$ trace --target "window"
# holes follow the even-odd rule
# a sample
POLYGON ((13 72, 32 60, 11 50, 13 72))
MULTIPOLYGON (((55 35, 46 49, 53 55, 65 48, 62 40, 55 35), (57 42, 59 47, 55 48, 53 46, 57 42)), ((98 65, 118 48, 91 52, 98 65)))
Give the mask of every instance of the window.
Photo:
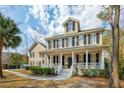
POLYGON ((39 66, 41 66, 41 61, 39 61, 39 66))
POLYGON ((99 38, 100 40, 99 36, 99 33, 96 33, 96 43, 99 44, 99 38))
POLYGON ((49 62, 50 64, 50 56, 48 56, 49 62))
POLYGON ((91 44, 91 35, 89 33, 88 38, 88 44, 91 44))
POLYGON ((62 56, 62 65, 64 65, 64 56, 62 56))
POLYGON ((55 65, 55 55, 53 58, 53 62, 55 65))
POLYGON ((30 59, 32 57, 32 53, 30 51, 30 59))
POLYGON ((66 47, 68 47, 68 38, 66 38, 66 47))
POLYGON ((34 52, 31 53, 33 58, 34 56, 35 58, 35 53, 34 52))
POLYGON ((77 61, 76 59, 77 63, 79 63, 79 55, 77 55, 76 57, 77 61))
POLYGON ((77 35, 77 43, 76 41, 78 47, 79 43, 79 37, 77 35))
POLYGON ((42 55, 41 51, 40 53, 39 51, 39 57, 43 56, 42 55))
POLYGON ((53 42, 53 48, 55 48, 55 39, 53 42))
POLYGON ((68 32, 68 22, 66 25, 66 32, 68 32))
POLYGON ((58 40, 56 40, 57 47, 58 49, 58 40))
POLYGON ((48 47, 50 50, 50 41, 48 41, 48 47))
POLYGON ((68 23, 68 32, 74 31, 73 30, 73 22, 71 21, 69 22, 68 23))
POLYGON ((91 61, 91 54, 88 54, 88 63, 92 62, 91 61))
POLYGON ((64 39, 62 39, 62 47, 64 47, 64 39))
POLYGON ((85 64, 86 62, 86 54, 82 55, 85 57, 83 57, 84 59, 83 60, 85 64))
POLYGON ((57 57, 57 65, 58 63, 58 55, 57 57))
POLYGON ((86 35, 84 35, 84 45, 86 45, 86 35))
POLYGON ((75 44, 75 39, 76 38, 72 37, 72 46, 76 45, 75 44))
POLYGON ((32 61, 30 61, 30 66, 32 66, 32 61))
POLYGON ((44 64, 44 60, 42 60, 42 64, 44 64))
POLYGON ((82 36, 80 34, 79 39, 78 41, 80 46, 82 45, 82 36))
POLYGON ((96 62, 98 65, 99 61, 99 53, 96 53, 96 62))

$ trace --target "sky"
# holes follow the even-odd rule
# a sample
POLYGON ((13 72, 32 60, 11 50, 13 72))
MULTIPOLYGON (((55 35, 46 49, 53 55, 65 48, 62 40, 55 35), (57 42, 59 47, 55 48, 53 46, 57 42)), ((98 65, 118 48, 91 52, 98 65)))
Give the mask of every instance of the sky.
MULTIPOLYGON (((17 25, 21 32, 20 36, 22 37, 22 43, 15 49, 9 49, 9 51, 22 53, 26 53, 25 52, 28 46, 28 48, 37 40, 46 44, 46 43, 44 40, 45 37, 53 36, 58 35, 63 33, 63 30, 62 23, 70 17, 73 17, 79 19, 80 23, 80 27, 82 30, 96 28, 106 27, 107 24, 103 24, 103 22, 95 16, 104 8, 101 6, 88 6, 72 5, 64 6, 58 5, 45 5, 37 6, 39 5, 28 6, 24 6, 26 5, 20 6, 11 5, 9 6, 0 6, 0 12, 1 12, 8 17, 9 17, 14 20, 17 24, 17 25)), ((124 22, 124 18, 122 17, 123 15, 122 15, 120 21, 122 23, 124 22)), ((124 14, 124 12, 122 12, 123 14, 124 14)), ((124 26, 123 24, 122 26, 124 26)), ((6 51, 8 51, 7 49, 6 51)))

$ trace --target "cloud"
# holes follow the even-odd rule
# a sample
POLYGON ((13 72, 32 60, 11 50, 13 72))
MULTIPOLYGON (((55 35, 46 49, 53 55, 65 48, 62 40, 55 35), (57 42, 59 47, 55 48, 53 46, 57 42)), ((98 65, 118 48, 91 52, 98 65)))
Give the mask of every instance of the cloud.
POLYGON ((81 29, 86 29, 102 27, 102 21, 97 18, 96 17, 97 13, 101 10, 101 6, 81 6, 77 5, 79 6, 74 5, 76 6, 72 6, 68 5, 70 6, 65 5, 61 6, 51 5, 53 6, 33 6, 30 8, 29 9, 29 14, 33 16, 36 20, 38 20, 40 26, 43 27, 41 30, 45 29, 47 32, 46 36, 51 36, 55 35, 62 34, 64 29, 63 30, 62 24, 68 17, 72 17, 76 18, 80 20, 80 23, 81 29))
POLYGON ((29 14, 28 13, 25 17, 25 18, 24 22, 27 23, 30 18, 29 14))

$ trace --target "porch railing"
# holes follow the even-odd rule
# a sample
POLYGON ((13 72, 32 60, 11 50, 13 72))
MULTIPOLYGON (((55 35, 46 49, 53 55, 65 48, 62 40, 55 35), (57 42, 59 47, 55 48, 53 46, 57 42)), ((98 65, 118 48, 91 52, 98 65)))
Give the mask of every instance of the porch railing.
MULTIPOLYGON (((101 68, 101 64, 100 63, 90 62, 92 63, 88 63, 88 69, 100 69, 101 68)), ((86 63, 78 63, 75 65, 79 68, 87 69, 86 68, 86 63)))
POLYGON ((62 64, 60 62, 59 65, 57 67, 57 74, 59 74, 61 72, 62 68, 62 64))

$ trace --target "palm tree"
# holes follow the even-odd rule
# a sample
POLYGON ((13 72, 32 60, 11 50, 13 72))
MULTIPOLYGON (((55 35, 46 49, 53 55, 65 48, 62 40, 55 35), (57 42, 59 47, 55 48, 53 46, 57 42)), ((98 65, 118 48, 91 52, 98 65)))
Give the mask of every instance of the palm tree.
POLYGON ((20 36, 19 35, 20 31, 17 26, 15 22, 9 18, 4 16, 4 15, 0 13, 0 78, 3 78, 2 65, 2 56, 1 58, 2 53, 2 49, 5 48, 10 48, 8 47, 13 48, 14 48, 18 46, 21 42, 22 40, 20 36))

